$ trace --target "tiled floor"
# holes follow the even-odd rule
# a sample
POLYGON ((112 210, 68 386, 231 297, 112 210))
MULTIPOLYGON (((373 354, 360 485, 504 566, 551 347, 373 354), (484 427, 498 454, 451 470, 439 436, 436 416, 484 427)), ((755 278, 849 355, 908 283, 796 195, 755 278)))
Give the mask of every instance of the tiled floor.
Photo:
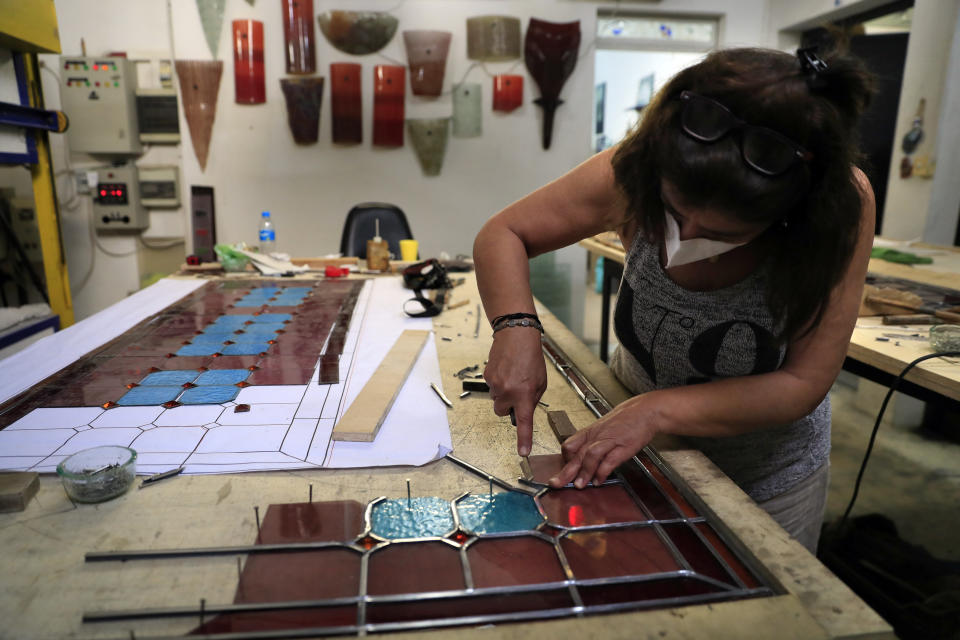
MULTIPOLYGON (((884 424, 880 430, 852 516, 880 512, 894 521, 901 537, 913 544, 921 545, 938 558, 960 561, 960 508, 960 425, 955 425, 959 437, 951 442, 916 428, 884 424)), ((876 416, 875 411, 864 411, 855 404, 857 378, 844 375, 843 381, 835 384, 831 394, 833 408, 831 474, 826 518, 828 522, 838 519, 848 503, 876 416)), ((601 297, 589 285, 585 301, 584 341, 596 350, 599 344, 601 297)), ((616 345, 611 325, 611 349, 616 345)))

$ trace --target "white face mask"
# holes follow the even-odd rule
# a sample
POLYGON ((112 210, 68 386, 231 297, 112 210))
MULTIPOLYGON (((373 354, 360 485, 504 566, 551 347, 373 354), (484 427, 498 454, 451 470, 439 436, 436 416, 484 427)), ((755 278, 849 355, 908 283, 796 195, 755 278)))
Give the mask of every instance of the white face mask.
POLYGON ((686 240, 679 240, 679 226, 674 217, 666 212, 665 245, 667 261, 665 268, 668 269, 701 260, 720 255, 747 243, 731 243, 701 238, 697 238, 686 240))

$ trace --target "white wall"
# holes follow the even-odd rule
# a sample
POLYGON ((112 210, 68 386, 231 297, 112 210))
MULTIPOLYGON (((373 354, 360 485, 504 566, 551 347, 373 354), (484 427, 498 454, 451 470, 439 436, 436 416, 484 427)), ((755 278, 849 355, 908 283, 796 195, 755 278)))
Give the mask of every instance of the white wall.
MULTIPOLYGON (((593 93, 593 38, 597 8, 614 9, 615 4, 572 0, 405 0, 314 0, 315 13, 341 8, 394 11, 402 29, 440 29, 454 32, 445 84, 460 80, 470 63, 466 58, 465 18, 476 15, 501 14, 519 16, 525 29, 530 16, 557 22, 580 19, 582 34, 581 57, 562 94, 565 103, 557 111, 552 148, 544 152, 540 146, 541 110, 531 102, 539 94, 530 76, 525 80, 524 106, 508 115, 492 112, 491 80, 477 67, 466 80, 483 84, 483 136, 471 139, 450 139, 441 176, 424 178, 409 142, 401 149, 371 148, 372 68, 376 64, 407 60, 400 34, 379 54, 357 57, 337 52, 317 33, 318 75, 328 76, 329 62, 352 61, 363 64, 364 144, 354 147, 334 147, 330 141, 329 85, 325 90, 318 145, 296 147, 289 133, 279 79, 285 76, 280 8, 277 0, 261 0, 252 7, 244 0, 228 0, 218 54, 225 65, 206 171, 200 171, 181 111, 182 144, 178 147, 153 146, 139 164, 180 163, 187 209, 191 184, 210 185, 216 189, 217 229, 219 242, 254 241, 260 210, 270 209, 276 218, 279 248, 297 256, 320 255, 338 250, 342 222, 351 205, 368 199, 394 202, 406 211, 423 255, 469 253, 474 235, 488 217, 514 200, 572 168, 589 156, 593 93), (265 22, 267 104, 251 106, 234 104, 230 20, 250 17, 265 22)), ((170 57, 166 0, 55 0, 64 54, 77 55, 84 37, 89 55, 126 50, 130 57, 170 57)), ((95 254, 95 268, 74 301, 78 320, 137 289, 137 256, 113 257, 92 248, 87 230, 87 201, 76 210, 64 211, 62 223, 71 278, 78 285, 95 254)), ((767 0, 666 0, 655 5, 633 4, 630 9, 647 12, 689 12, 722 15, 721 42, 725 46, 763 43, 767 33, 767 0)), ((171 0, 175 52, 179 59, 210 59, 194 0, 171 0)), ((158 243, 188 231, 184 210, 151 214, 151 227, 144 236, 158 243)), ((451 113, 449 94, 431 101, 407 94, 406 117, 429 117, 451 113)), ((561 251, 557 259, 573 266, 575 286, 582 286, 583 251, 577 248, 561 251)), ((117 254, 138 250, 135 238, 98 238, 103 248, 117 254)), ((43 83, 49 108, 60 106, 55 80, 46 72, 43 83)), ((487 64, 490 73, 526 73, 522 62, 487 64)), ((57 170, 65 168, 63 141, 54 136, 54 160, 57 170)), ((0 179, 28 192, 30 183, 3 170, 0 179)), ((62 199, 69 199, 66 176, 61 181, 62 199)), ((74 166, 91 159, 74 154, 74 166)), ((42 56, 56 66, 56 56, 42 56)))

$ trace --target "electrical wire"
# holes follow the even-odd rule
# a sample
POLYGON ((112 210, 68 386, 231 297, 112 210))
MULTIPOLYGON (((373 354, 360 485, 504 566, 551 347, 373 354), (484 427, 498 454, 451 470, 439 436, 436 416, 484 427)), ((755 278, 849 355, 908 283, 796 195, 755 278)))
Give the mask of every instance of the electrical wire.
POLYGON ((908 372, 918 364, 924 361, 935 358, 960 356, 960 351, 944 351, 925 355, 918 358, 909 363, 900 373, 891 385, 882 403, 870 436, 866 451, 858 473, 853 492, 851 498, 841 519, 838 528, 842 531, 857 498, 861 484, 879 429, 884 413, 891 398, 908 372))
POLYGON ((177 246, 186 244, 184 239, 175 240, 163 245, 157 245, 151 244, 147 242, 141 237, 138 238, 141 245, 148 249, 157 251, 161 251, 177 246))

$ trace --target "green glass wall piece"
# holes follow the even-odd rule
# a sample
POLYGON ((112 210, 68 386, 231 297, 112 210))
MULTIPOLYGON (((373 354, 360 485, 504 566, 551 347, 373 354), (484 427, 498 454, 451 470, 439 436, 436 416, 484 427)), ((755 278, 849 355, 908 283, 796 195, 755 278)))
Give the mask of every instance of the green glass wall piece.
POLYGON ((452 99, 453 107, 453 136, 464 138, 481 136, 482 129, 481 85, 477 83, 461 83, 454 87, 452 99))
POLYGON ((467 55, 469 59, 490 62, 504 61, 519 58, 521 53, 521 24, 518 18, 509 16, 488 15, 467 18, 467 55))
POLYGON ((396 33, 398 26, 398 19, 386 12, 332 10, 319 15, 318 20, 321 31, 330 44, 340 51, 355 55, 365 55, 378 51, 387 45, 396 33))
POLYGON ((424 174, 428 176, 435 176, 440 174, 447 144, 450 118, 430 118, 428 119, 406 119, 407 129, 424 174))
POLYGON ((223 23, 224 11, 226 0, 196 0, 197 7, 205 37, 212 56, 215 61, 218 57, 218 46, 223 23))

